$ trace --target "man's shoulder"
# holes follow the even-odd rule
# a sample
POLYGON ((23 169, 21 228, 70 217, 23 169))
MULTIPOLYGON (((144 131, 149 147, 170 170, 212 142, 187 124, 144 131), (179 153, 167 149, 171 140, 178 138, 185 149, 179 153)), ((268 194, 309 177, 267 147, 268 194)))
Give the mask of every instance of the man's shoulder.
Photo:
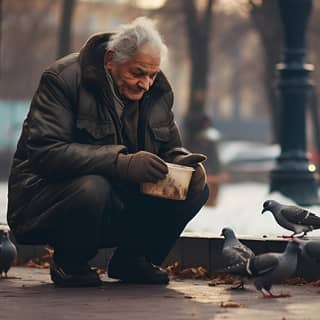
POLYGON ((45 69, 43 76, 43 81, 47 81, 48 77, 51 79, 56 79, 60 85, 66 88, 73 93, 77 93, 80 83, 81 75, 81 71, 79 61, 79 53, 72 53, 62 58, 57 60, 45 69))
POLYGON ((52 73, 68 82, 80 76, 80 74, 79 53, 72 53, 68 55, 57 60, 45 69, 45 73, 52 73))

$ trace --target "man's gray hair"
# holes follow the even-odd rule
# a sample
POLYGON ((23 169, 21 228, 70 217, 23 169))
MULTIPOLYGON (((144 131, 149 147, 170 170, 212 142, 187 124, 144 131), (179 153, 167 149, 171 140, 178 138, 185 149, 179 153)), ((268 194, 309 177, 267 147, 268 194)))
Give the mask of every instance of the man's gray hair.
POLYGON ((123 25, 120 26, 118 32, 111 36, 110 40, 106 48, 115 51, 112 60, 114 62, 120 64, 124 63, 128 61, 136 54, 140 51, 146 49, 150 50, 155 53, 159 55, 161 61, 163 60, 168 50, 162 39, 160 34, 156 28, 154 21, 145 17, 140 17, 135 19, 132 23, 123 25))

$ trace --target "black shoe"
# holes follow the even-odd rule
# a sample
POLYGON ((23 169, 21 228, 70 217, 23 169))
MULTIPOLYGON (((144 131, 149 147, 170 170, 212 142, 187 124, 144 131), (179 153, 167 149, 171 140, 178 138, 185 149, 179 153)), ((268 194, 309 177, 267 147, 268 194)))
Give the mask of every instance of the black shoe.
POLYGON ((111 278, 118 279, 128 283, 151 284, 169 284, 169 278, 167 272, 163 269, 150 263, 146 258, 142 256, 136 257, 129 257, 121 254, 116 251, 111 260, 108 267, 108 276, 111 278))
POLYGON ((51 278, 55 285, 62 287, 91 287, 98 286, 102 284, 102 282, 99 276, 95 270, 90 268, 88 265, 80 266, 71 271, 69 269, 67 273, 62 267, 57 265, 53 259, 52 260, 50 266, 50 272, 51 278))

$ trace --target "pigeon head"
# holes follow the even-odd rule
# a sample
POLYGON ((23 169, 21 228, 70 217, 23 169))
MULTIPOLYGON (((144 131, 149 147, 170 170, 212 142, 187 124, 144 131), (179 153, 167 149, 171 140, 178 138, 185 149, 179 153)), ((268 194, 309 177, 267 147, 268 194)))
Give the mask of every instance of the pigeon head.
POLYGON ((278 207, 279 203, 274 200, 266 200, 263 204, 263 209, 261 213, 263 214, 264 212, 268 211, 273 212, 274 209, 278 207))
POLYGON ((224 236, 225 238, 230 237, 235 237, 235 233, 234 232, 231 228, 226 227, 224 228, 223 228, 221 232, 221 236, 224 236))

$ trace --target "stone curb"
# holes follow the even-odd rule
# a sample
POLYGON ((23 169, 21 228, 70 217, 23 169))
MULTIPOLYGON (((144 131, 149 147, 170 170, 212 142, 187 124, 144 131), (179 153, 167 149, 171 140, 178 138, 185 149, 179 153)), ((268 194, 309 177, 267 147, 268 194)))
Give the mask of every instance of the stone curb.
MULTIPOLYGON (((223 241, 223 237, 219 236, 189 233, 184 233, 178 240, 163 263, 163 266, 171 265, 175 262, 179 262, 181 268, 186 268, 202 266, 208 270, 209 275, 212 276, 220 269, 224 266, 224 262, 221 256, 221 252, 223 241)), ((257 254, 268 252, 282 252, 287 244, 287 240, 281 238, 245 236, 239 236, 239 240, 252 249, 257 254)), ((318 264, 310 261, 306 261, 303 257, 299 256, 297 270, 295 276, 304 278, 309 281, 320 279, 320 269, 318 264)), ((47 254, 45 246, 37 245, 21 245, 17 244, 18 258, 22 262, 41 257, 47 254)), ((107 249, 100 249, 95 258, 90 261, 90 264, 102 268, 106 268, 114 250, 113 248, 107 249)), ((0 227, 0 236, 2 231, 6 227, 0 227)))

